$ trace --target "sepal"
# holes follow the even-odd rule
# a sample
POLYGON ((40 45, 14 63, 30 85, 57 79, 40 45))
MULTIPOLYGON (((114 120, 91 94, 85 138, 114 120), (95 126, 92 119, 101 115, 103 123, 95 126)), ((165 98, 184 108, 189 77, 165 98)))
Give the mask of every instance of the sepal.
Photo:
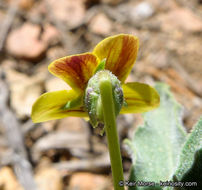
POLYGON ((114 102, 115 115, 117 116, 119 113, 122 107, 123 103, 123 94, 121 86, 121 83, 115 75, 114 75, 109 71, 105 70, 101 70, 96 73, 89 81, 85 92, 85 96, 84 101, 85 107, 90 119, 90 121, 93 127, 97 127, 99 125, 104 123, 103 111, 101 98, 100 91, 100 81, 104 79, 105 80, 110 80, 110 81, 112 85, 112 91, 114 102))

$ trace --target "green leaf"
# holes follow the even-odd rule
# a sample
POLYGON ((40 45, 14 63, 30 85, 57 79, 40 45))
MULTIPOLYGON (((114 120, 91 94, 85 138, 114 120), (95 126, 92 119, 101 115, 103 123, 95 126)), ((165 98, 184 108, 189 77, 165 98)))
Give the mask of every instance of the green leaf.
POLYGON ((194 161, 192 166, 183 176, 181 180, 182 182, 187 183, 188 181, 189 186, 184 186, 184 189, 187 190, 192 189, 197 190, 201 190, 202 188, 202 148, 197 151, 196 152, 194 157, 194 161))
MULTIPOLYGON (((198 186, 193 189, 202 189, 202 141, 202 117, 201 117, 197 124, 194 127, 191 134, 189 136, 182 150, 180 157, 180 162, 179 166, 176 171, 174 177, 177 181, 190 182, 197 182, 198 186)), ((184 187, 184 189, 194 188, 192 187, 184 187)))
MULTIPOLYGON (((182 113, 182 109, 180 105, 176 102, 174 98, 170 92, 169 88, 166 84, 158 83, 155 88, 160 95, 160 107, 152 111, 148 112, 143 115, 144 119, 144 126, 139 126, 134 135, 132 141, 128 140, 124 141, 129 145, 129 152, 131 153, 133 164, 131 172, 130 181, 136 181, 153 182, 158 183, 161 181, 166 181, 171 179, 179 161, 179 154, 186 139, 186 133, 182 125, 181 117, 182 113)), ((152 187, 139 187, 141 186, 130 187, 129 190, 140 190, 162 189, 159 185, 152 187)))

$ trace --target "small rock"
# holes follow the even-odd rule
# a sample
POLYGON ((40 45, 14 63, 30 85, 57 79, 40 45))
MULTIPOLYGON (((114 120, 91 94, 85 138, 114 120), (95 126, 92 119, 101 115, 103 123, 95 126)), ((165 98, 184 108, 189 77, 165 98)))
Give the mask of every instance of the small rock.
POLYGON ((53 11, 53 13, 51 13, 57 20, 62 22, 68 26, 69 28, 73 28, 78 26, 81 24, 82 24, 84 16, 85 16, 85 9, 84 0, 60 0, 60 2, 53 0, 49 0, 49 3, 51 7, 51 11, 53 11))
POLYGON ((37 98, 41 95, 42 91, 42 86, 40 85, 44 79, 44 76, 36 75, 32 78, 29 77, 21 73, 17 72, 13 70, 7 70, 6 72, 6 76, 7 76, 11 92, 11 104, 12 108, 16 111, 17 115, 19 118, 23 118, 27 116, 30 116, 31 109, 33 104, 37 98))
POLYGON ((68 84, 61 79, 56 77, 51 77, 51 78, 47 80, 45 84, 45 89, 46 87, 47 92, 53 91, 66 90, 70 90, 71 88, 68 84))
POLYGON ((146 19, 150 17, 154 14, 154 10, 151 4, 147 2, 141 2, 143 3, 139 3, 137 6, 131 7, 130 14, 129 16, 132 21, 141 21, 146 19))
POLYGON ((16 178, 16 177, 13 172, 11 168, 7 167, 3 167, 2 169, 1 167, 0 174, 0 190, 2 186, 3 188, 3 190, 23 190, 22 186, 19 184, 16 178))
POLYGON ((62 179, 58 170, 51 168, 43 168, 37 172, 35 178, 37 184, 39 189, 42 190, 63 190, 63 188, 62 179))
POLYGON ((49 44, 50 45, 54 40, 54 39, 58 38, 58 32, 54 27, 49 25, 45 26, 44 31, 41 35, 41 30, 39 26, 30 23, 26 23, 21 26, 21 27, 16 29, 12 31, 8 37, 6 47, 9 53, 16 57, 35 61, 41 58, 44 54, 49 44))
POLYGON ((28 23, 26 23, 19 28, 12 31, 8 37, 7 44, 7 46, 6 46, 9 53, 17 57, 28 59, 36 59, 40 57, 45 51, 47 47, 47 45, 40 40, 39 39, 40 32, 40 28, 39 26, 28 23))
POLYGON ((20 8, 24 10, 29 10, 33 7, 34 3, 34 0, 20 0, 20 8))
POLYGON ((71 177, 69 185, 69 189, 89 190, 104 190, 102 189, 108 190, 112 189, 111 184, 109 181, 109 176, 108 178, 100 175, 88 173, 76 173, 71 177))
POLYGON ((42 123, 41 124, 43 128, 44 129, 48 132, 50 132, 54 131, 55 126, 57 122, 57 120, 49 120, 51 121, 47 121, 42 123))
POLYGON ((149 0, 149 2, 153 5, 151 6, 155 7, 155 10, 162 11, 166 11, 173 10, 177 8, 177 4, 175 0, 164 1, 160 0, 149 0))
POLYGON ((26 18, 33 23, 37 23, 35 24, 39 23, 42 24, 44 19, 44 16, 49 14, 49 12, 47 8, 46 2, 44 1, 35 1, 35 2, 31 10, 29 10, 26 14, 26 18))
POLYGON ((4 59, 1 63, 1 68, 6 71, 7 70, 12 68, 12 69, 16 68, 17 64, 17 62, 13 60, 9 59, 4 59))
POLYGON ((87 132, 86 126, 83 126, 83 123, 81 119, 80 118, 72 117, 66 117, 68 118, 61 119, 58 124, 57 131, 66 131, 78 133, 84 133, 82 134, 86 135, 88 134, 83 134, 87 132))
POLYGON ((46 43, 48 45, 53 45, 57 43, 59 39, 59 37, 58 37, 60 34, 58 30, 53 26, 49 24, 46 24, 44 27, 44 31, 42 35, 42 41, 46 43))
POLYGON ((110 34, 110 33, 112 29, 112 23, 106 15, 102 13, 100 13, 94 17, 90 23, 89 28, 91 31, 97 34, 103 35, 107 35, 110 34))
POLYGON ((159 17, 159 18, 162 23, 162 30, 165 31, 169 31, 173 32, 173 30, 180 30, 189 32, 193 32, 193 33, 202 31, 202 21, 195 15, 189 10, 185 8, 177 8, 179 9, 172 10, 170 11, 166 14, 159 17))
POLYGON ((63 47, 59 46, 52 46, 54 47, 50 47, 47 52, 46 55, 48 60, 52 60, 52 61, 62 57, 67 56, 67 53, 63 47))
MULTIPOLYGON (((18 3, 18 7, 21 9, 27 11, 25 10, 30 10, 32 8, 35 1, 33 0, 19 0, 18 3)), ((7 1, 9 4, 9 6, 13 6, 11 5, 16 4, 16 0, 7 0, 7 1)))

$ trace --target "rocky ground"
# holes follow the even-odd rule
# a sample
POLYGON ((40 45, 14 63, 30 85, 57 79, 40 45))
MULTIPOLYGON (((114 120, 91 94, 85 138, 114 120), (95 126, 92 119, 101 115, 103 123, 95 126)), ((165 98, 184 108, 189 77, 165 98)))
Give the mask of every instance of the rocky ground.
MULTIPOLYGON (((32 190, 37 185, 39 190, 108 190, 112 189, 110 166, 105 137, 98 136, 99 131, 93 131, 87 122, 79 118, 68 118, 34 125, 30 119, 30 112, 33 102, 44 92, 70 88, 65 83, 48 73, 47 67, 51 61, 63 56, 90 51, 99 41, 108 36, 120 33, 129 33, 138 36, 140 40, 140 48, 137 61, 128 80, 133 81, 145 82, 152 85, 157 81, 165 82, 170 85, 172 91, 177 99, 184 107, 183 121, 188 132, 202 113, 202 35, 202 1, 198 0, 187 1, 183 0, 172 0, 168 1, 158 0, 146 0, 142 1, 130 0, 38 0, 0 0, 0 7, 0 123, 0 190, 20 190, 27 186, 32 190)), ((137 124, 142 122, 140 114, 118 116, 118 126, 121 142, 126 137, 130 138, 137 124)), ((124 164, 125 177, 128 178, 131 161, 122 144, 122 152, 124 164)))

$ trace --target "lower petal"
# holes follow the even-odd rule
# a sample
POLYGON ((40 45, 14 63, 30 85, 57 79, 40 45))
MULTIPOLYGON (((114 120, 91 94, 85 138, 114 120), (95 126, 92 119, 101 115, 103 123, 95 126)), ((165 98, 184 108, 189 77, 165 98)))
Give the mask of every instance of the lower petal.
POLYGON ((70 116, 81 117, 85 117, 89 116, 87 114, 82 107, 83 106, 66 109, 64 108, 67 103, 73 100, 79 96, 72 90, 66 91, 68 90, 63 90, 61 91, 49 92, 42 95, 37 99, 32 108, 32 112, 31 117, 34 123, 37 123, 46 121, 50 120, 59 119, 70 116))
POLYGON ((130 82, 132 83, 127 83, 122 85, 124 95, 124 99, 125 99, 127 105, 122 107, 120 114, 131 113, 140 113, 144 112, 149 111, 159 106, 160 100, 160 98, 156 90, 150 86, 146 84, 135 82, 130 82))

